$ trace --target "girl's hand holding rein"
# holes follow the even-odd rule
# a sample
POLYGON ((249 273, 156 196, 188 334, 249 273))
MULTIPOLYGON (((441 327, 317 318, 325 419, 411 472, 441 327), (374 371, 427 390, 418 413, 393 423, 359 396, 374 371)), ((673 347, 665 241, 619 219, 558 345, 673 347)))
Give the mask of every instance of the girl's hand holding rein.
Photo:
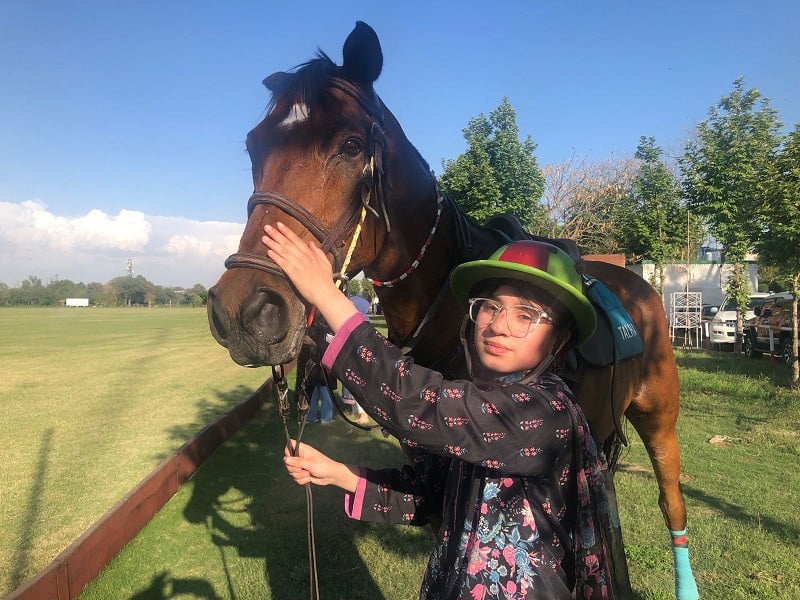
MULTIPOLYGON (((358 481, 358 474, 355 468, 334 460, 307 444, 300 444, 297 457, 291 456, 289 445, 285 448, 284 462, 290 475, 299 486, 311 483, 322 486, 335 485, 349 492, 355 492, 358 481)), ((292 439, 292 446, 296 443, 292 439)))

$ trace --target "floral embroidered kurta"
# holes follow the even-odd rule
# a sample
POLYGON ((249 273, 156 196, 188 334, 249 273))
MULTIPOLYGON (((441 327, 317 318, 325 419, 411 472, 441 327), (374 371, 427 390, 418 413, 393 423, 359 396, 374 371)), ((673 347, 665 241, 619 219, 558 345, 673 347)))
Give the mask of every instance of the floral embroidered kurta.
POLYGON ((325 353, 323 362, 348 388, 368 414, 407 445, 421 450, 414 463, 401 469, 363 470, 355 493, 346 495, 346 512, 355 519, 420 525, 441 514, 442 520, 435 549, 427 566, 420 598, 478 600, 528 598, 613 598, 603 527, 614 518, 616 509, 602 491, 604 468, 582 414, 565 383, 548 372, 531 385, 518 382, 521 377, 510 376, 494 382, 446 381, 439 373, 416 365, 357 314, 340 329, 325 353))

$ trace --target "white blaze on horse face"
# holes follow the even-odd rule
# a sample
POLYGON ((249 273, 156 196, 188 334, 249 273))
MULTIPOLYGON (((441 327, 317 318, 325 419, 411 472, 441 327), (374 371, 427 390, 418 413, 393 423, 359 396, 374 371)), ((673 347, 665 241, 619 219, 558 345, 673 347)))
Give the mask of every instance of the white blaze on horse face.
POLYGON ((309 109, 305 104, 299 103, 295 103, 290 110, 287 116, 278 126, 282 128, 289 128, 299 123, 303 122, 309 118, 309 109))

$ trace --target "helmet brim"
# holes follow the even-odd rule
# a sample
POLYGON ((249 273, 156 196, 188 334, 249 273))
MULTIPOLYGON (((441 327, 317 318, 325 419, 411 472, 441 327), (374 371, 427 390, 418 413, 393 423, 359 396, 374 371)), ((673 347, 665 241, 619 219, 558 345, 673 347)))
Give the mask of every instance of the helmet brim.
POLYGON ((477 284, 488 279, 511 279, 523 282, 544 290, 561 302, 571 315, 575 323, 577 335, 574 345, 579 345, 589 339, 595 330, 597 319, 594 308, 581 290, 578 290, 554 277, 545 271, 524 265, 487 259, 464 263, 454 269, 450 281, 452 290, 462 304, 467 304, 470 292, 477 284))

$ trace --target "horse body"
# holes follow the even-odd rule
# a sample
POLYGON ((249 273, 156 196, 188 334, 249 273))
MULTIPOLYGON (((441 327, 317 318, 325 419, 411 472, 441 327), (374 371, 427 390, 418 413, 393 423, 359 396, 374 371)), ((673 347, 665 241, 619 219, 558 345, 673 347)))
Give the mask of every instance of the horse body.
MULTIPOLYGON (((264 225, 282 221, 307 241, 315 238, 329 254, 335 270, 345 270, 348 277, 362 271, 374 281, 392 342, 402 346, 412 338, 414 360, 451 376, 458 374, 461 354, 458 331, 465 312, 447 288, 450 270, 462 261, 485 257, 505 241, 497 232, 472 223, 450 202, 443 203, 427 164, 407 138, 396 119, 375 94, 372 85, 383 67, 377 35, 361 22, 345 42, 343 66, 339 67, 322 54, 293 73, 275 73, 263 82, 273 94, 267 116, 248 134, 247 146, 253 166, 254 194, 248 206, 248 220, 237 253, 225 261, 228 268, 208 294, 209 324, 215 339, 228 349, 233 360, 247 366, 284 364, 297 357, 306 331, 307 308, 268 257, 260 241, 264 225), (430 234, 438 218, 436 234, 430 234)), ((686 523, 685 505, 679 488, 680 458, 675 430, 679 407, 679 383, 662 302, 653 288, 631 271, 605 263, 585 261, 585 272, 604 282, 618 296, 639 329, 644 345, 643 355, 603 369, 581 365, 575 391, 599 445, 616 432, 615 422, 624 414, 634 426, 648 450, 660 489, 660 505, 669 530, 684 530, 686 523)))

